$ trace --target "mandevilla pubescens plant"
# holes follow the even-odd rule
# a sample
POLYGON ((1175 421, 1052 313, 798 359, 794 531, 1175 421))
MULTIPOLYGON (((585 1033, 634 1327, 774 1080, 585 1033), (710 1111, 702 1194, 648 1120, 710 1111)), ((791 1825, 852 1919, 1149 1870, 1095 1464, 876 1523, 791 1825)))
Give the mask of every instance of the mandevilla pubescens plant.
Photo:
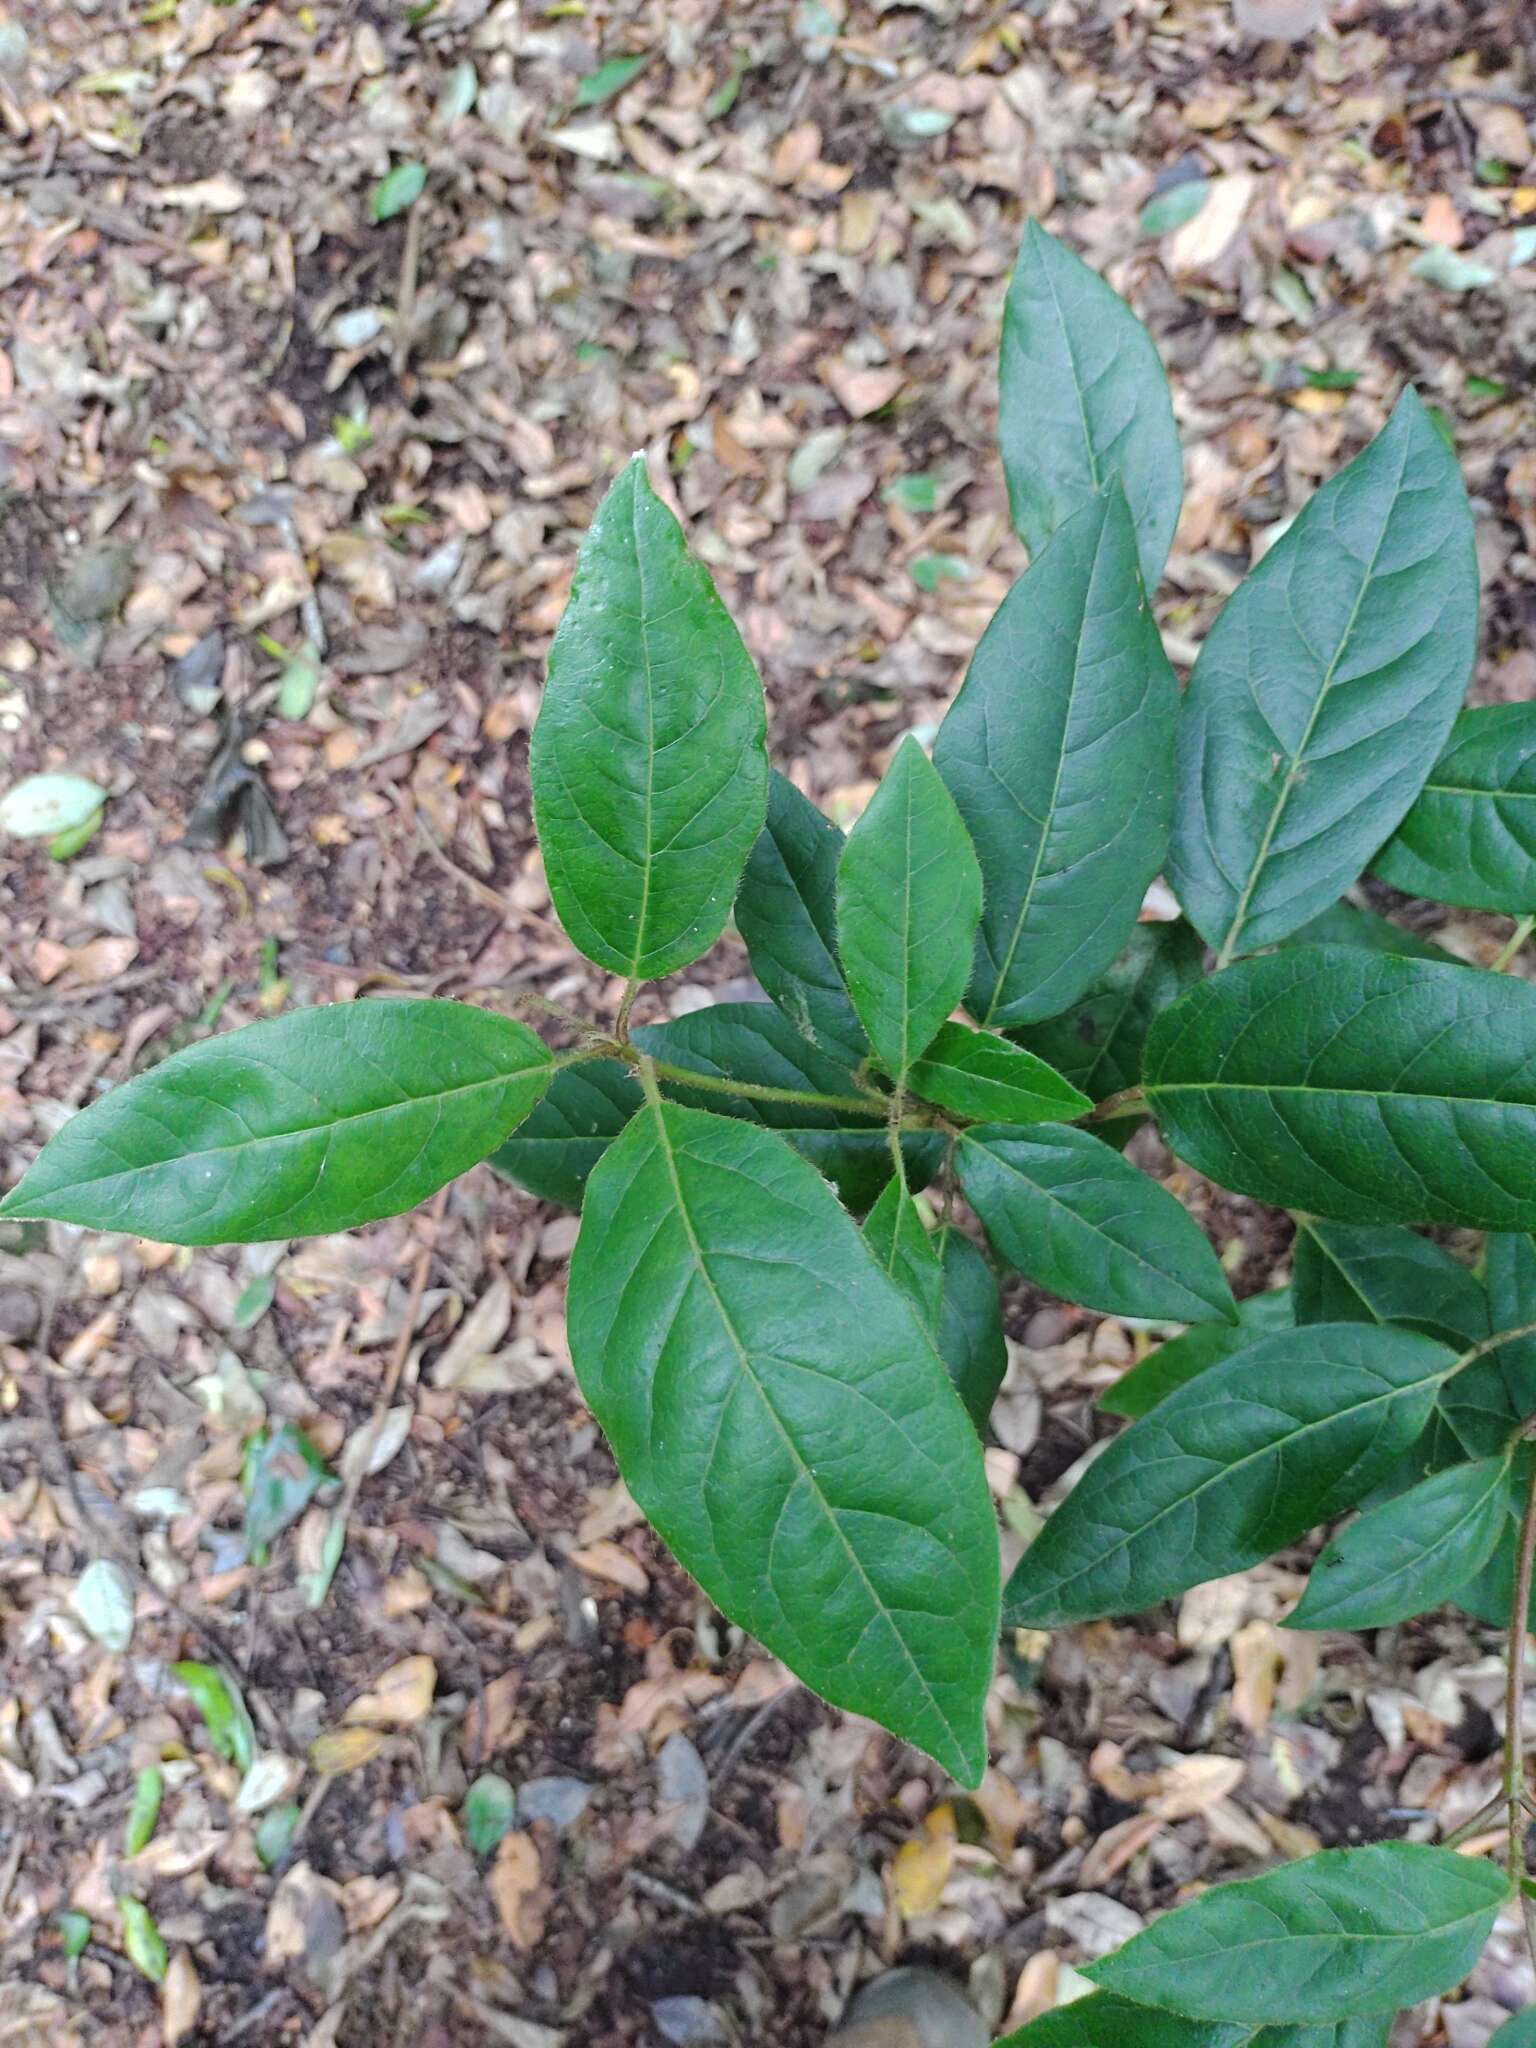
POLYGON ((1166 383, 1151 342, 1124 303, 1071 253, 1032 225, 1005 304, 1001 443, 1014 518, 1032 561, 988 628, 929 757, 909 736, 848 839, 767 762, 763 691, 737 630, 637 457, 613 483, 590 531, 554 647, 530 760, 536 820, 553 901, 575 945, 625 986, 614 1019, 554 1051, 523 1021, 447 1001, 371 1001, 307 1010, 191 1047, 92 1104, 58 1133, 0 1211, 199 1244, 327 1233, 407 1209, 482 1158, 538 1194, 583 1208, 568 1297, 574 1371, 639 1504, 710 1597, 830 1701, 875 1719, 975 1786, 1000 1621, 1044 1630, 1145 1609, 1258 1562, 1357 1509, 1318 1557, 1292 1627, 1376 1629, 1449 1601, 1510 1632, 1504 1867, 1419 1842, 1331 1851, 1201 1895, 1089 1970, 1101 1989, 1013 2037, 1025 2048, 1381 2048, 1395 2010, 1455 1985, 1525 1878, 1521 1688, 1536 1499, 1536 988, 1471 967, 1342 898, 1366 867, 1400 888, 1522 918, 1510 955, 1536 914, 1536 706, 1459 711, 1474 651, 1478 594, 1471 517, 1447 437, 1409 390, 1376 441, 1313 498, 1224 606, 1181 697, 1150 607, 1180 510, 1182 460, 1166 383), (1088 1309, 1179 1328, 1103 1401, 1131 1420, 1050 1517, 1002 1594, 981 1439, 1006 1361, 993 1261, 1088 1309), (1237 1305, 1205 1234, 1116 1144, 1147 1117, 1200 1174, 1297 1215, 1293 1286, 1237 1305), (769 1000, 630 1029, 636 989, 698 959, 732 913, 769 1000), (1476 1267, 1411 1226, 1491 1232, 1476 1267), (1138 921, 1160 872, 1184 909, 1181 922, 1138 921), (990 1256, 955 1213, 958 1192, 985 1232, 990 1256))

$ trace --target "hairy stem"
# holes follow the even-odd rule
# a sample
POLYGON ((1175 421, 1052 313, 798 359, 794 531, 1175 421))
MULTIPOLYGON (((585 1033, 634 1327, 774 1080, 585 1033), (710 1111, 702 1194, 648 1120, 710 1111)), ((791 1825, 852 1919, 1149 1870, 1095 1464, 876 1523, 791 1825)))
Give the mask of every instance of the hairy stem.
MULTIPOLYGON (((830 1094, 738 1080, 730 1077, 704 1074, 640 1054, 637 1049, 627 1046, 617 1049, 643 1073, 647 1068, 660 1080, 691 1089, 744 1099, 796 1104, 868 1118, 885 1106, 865 1097, 830 1094)), ((901 1115, 898 1129, 932 1129, 931 1120, 921 1115, 901 1115)))
POLYGON ((1507 969, 1536 927, 1536 914, 1521 919, 1507 942, 1491 964, 1490 971, 1501 972, 1507 969))
POLYGON ((1511 1883, 1521 1898, 1528 1940, 1532 1933, 1532 1916, 1520 1886, 1525 1874, 1525 1774, 1523 1736, 1524 1669, 1533 1574, 1536 1569, 1536 1465, 1532 1468, 1520 1533, 1514 1594, 1506 1652, 1506 1725, 1504 1743, 1505 1787, 1508 1815, 1508 1866, 1511 1883))
POLYGON ((1143 1089, 1137 1086, 1114 1093, 1100 1101, 1081 1121, 1090 1123, 1108 1121, 1133 1115, 1147 1114, 1147 1099, 1143 1089))
POLYGON ((627 1042, 629 1034, 629 1018, 639 991, 640 984, 637 978, 631 977, 626 986, 622 996, 616 1018, 614 1035, 620 1042, 627 1042))

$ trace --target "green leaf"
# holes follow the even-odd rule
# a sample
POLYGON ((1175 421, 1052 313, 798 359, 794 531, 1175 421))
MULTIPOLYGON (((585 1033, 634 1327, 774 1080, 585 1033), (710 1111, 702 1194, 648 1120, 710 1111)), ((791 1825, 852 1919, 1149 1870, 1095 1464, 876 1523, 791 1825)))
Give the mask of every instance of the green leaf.
POLYGON ((60 1933, 62 1953, 67 1961, 73 1962, 83 1954, 91 1939, 92 1925, 89 1914, 69 1909, 62 1909, 52 1916, 53 1923, 60 1933))
POLYGON ((946 1021, 940 1029, 925 1055, 913 1064, 908 1077, 912 1092, 961 1116, 1021 1125, 1044 1121, 1070 1120, 1089 1112, 1093 1102, 1036 1055, 990 1032, 973 1030, 961 1024, 946 1021))
POLYGON ((0 800, 0 831, 16 838, 50 838, 83 827, 100 816, 108 793, 94 782, 76 775, 52 772, 29 776, 11 787, 0 800))
POLYGON ((668 1103, 644 1109, 592 1174, 571 1269, 568 1329, 577 1378, 637 1502, 712 1600, 826 1698, 921 1746, 968 1786, 978 1783, 986 1763, 983 1710, 997 1638, 997 1539, 978 1442, 931 1344, 821 1177, 769 1131, 668 1103))
POLYGON ((1154 195, 1141 210, 1138 221, 1142 232, 1150 236, 1161 236, 1187 224, 1202 210, 1209 195, 1209 180, 1197 177, 1183 180, 1154 195))
POLYGON ((1299 1222, 1293 1256, 1295 1317, 1297 1324, 1344 1321, 1395 1322, 1464 1350, 1490 1334, 1485 1293, 1471 1272, 1442 1247, 1402 1227, 1341 1224, 1305 1218, 1299 1222))
POLYGON ((1315 495, 1229 600, 1203 645, 1184 699, 1179 741, 1178 796, 1168 878, 1192 922, 1225 959, 1278 943, 1338 898, 1407 812, 1448 732, 1466 687, 1475 648, 1478 589, 1471 516, 1456 463, 1415 394, 1407 391, 1378 439, 1315 495))
POLYGON ((427 174, 426 166, 421 161, 396 164, 375 186, 371 200, 371 214, 375 222, 385 222, 409 208, 421 195, 425 186, 427 174))
POLYGON ((288 663, 279 680, 277 704, 280 716, 286 719, 298 721, 306 719, 314 704, 322 672, 320 652, 312 642, 306 641, 292 661, 288 663))
POLYGON ((157 1984, 164 1981, 169 1965, 169 1952, 148 1907, 137 1898, 125 1896, 117 1901, 123 1929, 124 1954, 142 1976, 157 1984))
POLYGON ((981 1023, 1004 1028, 1056 1016, 1095 982, 1129 940, 1147 888, 1165 859, 1171 811, 1178 691, 1136 570, 1134 537, 1124 493, 1116 484, 1088 501, 1057 533, 993 615, 935 743, 934 758, 977 848, 986 894, 968 1006, 981 1023))
POLYGON ((868 1052, 868 1039, 850 1000, 838 960, 836 937, 836 882, 844 835, 789 780, 775 772, 770 781, 766 824, 748 858, 735 906, 735 921, 762 988, 813 1044, 854 1063, 868 1052))
POLYGON ((938 1350, 978 1432, 984 1431, 1008 1364, 998 1284, 984 1253, 958 1229, 948 1225, 940 1230, 942 1278, 938 1325, 938 1350))
MULTIPOLYGON (((767 1003, 719 1004, 664 1025, 638 1029, 632 1034, 635 1045, 655 1059, 705 1075, 859 1100, 852 1072, 841 1061, 813 1049, 784 1014, 767 1003)), ((863 1114, 851 1108, 834 1110, 796 1102, 775 1102, 692 1089, 674 1078, 663 1078, 662 1092, 685 1104, 758 1123, 777 1131, 832 1181, 845 1205, 856 1212, 868 1211, 893 1171, 884 1114, 878 1100, 863 1114)), ((942 1133, 912 1132, 901 1137, 909 1184, 924 1187, 938 1169, 944 1144, 942 1133)))
POLYGON ((1453 250, 1442 244, 1430 244, 1410 265, 1410 275, 1450 292, 1459 293, 1487 287, 1496 281, 1496 272, 1487 264, 1453 250))
POLYGON ((1166 1396, 1226 1358, 1246 1347, 1255 1337, 1294 1326, 1292 1291, 1287 1288, 1253 1296, 1238 1303, 1238 1325, 1204 1323, 1163 1344, 1101 1395, 1097 1404, 1103 1412, 1135 1420, 1148 1412, 1166 1396))
POLYGON ((944 1282, 943 1267, 911 1195, 893 1175, 864 1222, 864 1239, 881 1270, 891 1279, 912 1306, 925 1333, 936 1342, 944 1282))
POLYGON ((511 1785, 497 1773, 487 1772, 477 1777, 469 1787, 463 1806, 463 1818, 466 1836, 473 1854, 480 1856, 488 1855, 513 1828, 516 1820, 516 1797, 511 1785))
POLYGON ((49 858, 61 862, 71 858, 82 850, 94 837, 104 820, 105 812, 103 808, 97 810, 84 820, 60 832, 50 840, 48 848, 49 858))
POLYGON ((147 1766, 137 1771, 133 1797, 125 1827, 124 1854, 130 1858, 136 1856, 152 1838, 160 1810, 164 1789, 164 1774, 157 1766, 147 1766))
POLYGON ((1072 1128, 1045 1126, 1022 1130, 999 1124, 966 1129, 958 1144, 956 1161, 963 1189, 1004 1262, 1062 1299, 1113 1314, 1191 1322, 1236 1317, 1235 1305, 1218 1259, 1200 1228, 1173 1197, 1092 1134, 1072 1128))
POLYGON ((270 1308, 275 1297, 276 1285, 275 1276, 269 1272, 254 1276, 242 1291, 235 1304, 231 1317, 231 1328, 242 1330, 255 1326, 270 1308))
POLYGON ((913 581, 925 592, 934 593, 944 581, 967 581, 973 573, 969 561, 952 553, 923 553, 912 558, 907 565, 913 581))
POLYGON ((1499 2028, 1490 2039, 1487 2048, 1536 2048, 1536 2006, 1532 2006, 1519 2013, 1499 2028))
POLYGON ((0 1214, 44 1217, 191 1245, 270 1240, 334 1232, 410 1209, 490 1152, 540 1099, 552 1075, 551 1053, 526 1026, 467 1005, 443 1001, 359 1001, 297 1011, 182 1050, 72 1117, 0 1207, 0 1214))
POLYGON ((1221 1185, 1266 1202, 1354 1222, 1432 1222, 1511 1231, 1536 1227, 1536 988, 1512 978, 1345 948, 1287 948, 1218 974, 1160 1015, 1148 1039, 1143 1082, 1171 1149, 1221 1185))
POLYGON ((1375 855, 1371 870, 1397 889, 1436 901, 1520 917, 1536 909, 1536 704, 1510 703, 1464 712, 1454 723, 1449 742, 1394 837, 1375 855))
POLYGON ((212 1665, 189 1661, 172 1664, 172 1673, 184 1685, 201 1713, 210 1743, 216 1754, 234 1763, 242 1773, 248 1770, 255 1754, 255 1732, 249 1711, 237 1687, 212 1665))
POLYGON ((324 1460, 299 1427, 291 1422, 282 1422, 275 1430, 259 1432, 247 1445, 242 1470, 242 1487, 245 1497, 244 1535, 249 1551, 258 1557, 279 1534, 294 1523, 330 1476, 324 1460))
POLYGON ((1362 1516, 1324 1549, 1313 1567, 1302 1600, 1286 1624, 1297 1629, 1364 1629, 1388 1626, 1442 1605, 1450 1588, 1477 1574, 1491 1557, 1508 1519, 1508 1456, 1452 1466, 1362 1516))
POLYGON ((1179 515, 1183 484, 1182 455, 1164 370, 1149 334, 1118 294, 1070 250, 1031 220, 1024 238, 1006 299, 1001 343, 999 440, 1015 529, 1035 556, 1058 527, 1117 475, 1130 502, 1144 582, 1152 589, 1161 575, 1179 515))
POLYGON ((1373 951, 1463 965, 1435 943, 1368 910, 1340 900, 1293 933, 1285 944, 1334 944, 1359 946, 1373 951))
POLYGON ((1168 1395, 1098 1456, 1025 1554, 1006 1591, 1005 1618, 1015 1625, 1046 1627, 1138 1611, 1212 1578, 1247 1569, 1356 1503, 1422 1432, 1439 1386, 1456 1365, 1455 1354, 1415 1334, 1354 1323, 1283 1331, 1257 1340, 1168 1395))
MULTIPOLYGON (((1536 1338, 1525 1337, 1487 1353, 1458 1374, 1448 1386, 1440 1404, 1451 1430, 1469 1455, 1480 1458, 1503 1450, 1524 1421, 1536 1411, 1536 1338)), ((1492 1333, 1536 1324, 1536 1247, 1528 1235, 1493 1233, 1486 1239, 1487 1330, 1492 1333)))
POLYGON ((1385 2048, 1395 2013, 1352 2018, 1325 2027, 1258 2027, 1184 2018, 1176 2014, 1139 2005, 1106 1990, 1055 2008, 996 2044, 996 2048, 1385 2048))
POLYGON ((1160 1920, 1084 1973, 1106 1987, 1192 2017, 1281 2024, 1333 2022, 1369 2009, 1408 2006, 1457 1984, 1474 1963, 1510 1890, 1505 1874, 1484 1862, 1440 1848, 1392 1842, 1321 1853, 1248 1880, 1218 1886, 1160 1920))
POLYGON ((580 1207, 587 1178, 598 1159, 640 1106, 642 1093, 627 1067, 617 1060, 603 1060, 577 1064, 557 1072, 544 1097, 509 1138, 488 1157, 488 1165, 537 1196, 575 1209, 580 1207))
POLYGON ((895 479, 881 490, 882 501, 895 504, 905 511, 918 515, 930 513, 936 508, 938 492, 936 477, 927 473, 913 473, 895 479))
POLYGON ((611 486, 582 547, 571 595, 552 646, 542 708, 533 736, 530 761, 536 822, 553 901, 573 942, 594 962, 628 978, 651 979, 684 967, 709 948, 722 931, 745 861, 764 823, 768 780, 763 692, 751 660, 703 565, 691 555, 678 523, 652 490, 638 455, 611 486))
POLYGON ((1119 957, 1061 1016, 1016 1030, 1012 1035, 1095 1101, 1138 1085, 1144 1044, 1154 1016, 1203 977, 1204 943, 1187 923, 1179 921, 1138 923, 1119 957))
POLYGON ((947 788, 917 741, 909 736, 899 747, 879 787, 849 837, 840 858, 837 883, 837 926, 845 975, 855 1009, 898 1086, 965 992, 981 905, 982 877, 963 823, 947 788))
POLYGON ((577 108, 591 107, 605 102, 625 89, 649 64, 653 53, 645 52, 638 55, 609 59, 580 81, 574 103, 577 108))
POLYGON ((254 1842, 258 1857, 264 1868, 270 1871, 287 1856, 302 1815, 302 1808, 295 1802, 286 1802, 265 1810, 257 1820, 254 1832, 254 1842))

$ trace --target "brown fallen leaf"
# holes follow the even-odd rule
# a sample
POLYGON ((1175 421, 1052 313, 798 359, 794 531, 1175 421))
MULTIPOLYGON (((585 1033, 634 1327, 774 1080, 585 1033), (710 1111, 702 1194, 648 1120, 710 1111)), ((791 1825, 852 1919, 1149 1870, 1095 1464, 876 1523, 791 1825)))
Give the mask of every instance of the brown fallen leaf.
POLYGON ((1183 1820, 1206 1813, 1212 1805, 1234 1793, 1244 1776, 1245 1766, 1241 1759, 1209 1755, 1193 1755, 1179 1760, 1160 1773, 1163 1788, 1151 1803, 1150 1810, 1165 1821, 1183 1820))
POLYGON ((503 1838, 487 1879, 504 1931, 515 1946, 526 1951, 537 1945, 543 1935, 542 1880, 538 1851, 530 1835, 516 1830, 503 1838))
POLYGON ((820 378, 851 418, 862 419, 879 410, 894 398, 905 382, 904 372, 893 366, 863 366, 852 363, 843 357, 826 357, 817 365, 820 378))
POLYGON ((1241 228, 1253 198, 1257 182, 1250 173, 1238 172, 1211 180, 1205 201, 1193 218, 1168 237, 1165 254, 1169 269, 1177 274, 1208 270, 1227 251, 1241 228))
POLYGON ((650 1583, 648 1575, 636 1559, 620 1545, 610 1540, 602 1540, 570 1552, 569 1561, 589 1576, 610 1581, 637 1595, 648 1593, 650 1583))
POLYGON ((1154 1811, 1132 1816, 1106 1830, 1091 1846, 1084 1857, 1078 1880, 1089 1889, 1097 1888, 1119 1873, 1153 1839, 1161 1832, 1166 1823, 1154 1811))
POLYGON ((476 1764, 486 1761, 512 1742, 522 1724, 514 1711, 521 1685, 521 1673, 514 1667, 489 1681, 467 1710, 460 1725, 459 1744, 464 1755, 476 1764))
POLYGON ((196 2025, 201 2005, 201 1985, 189 1951, 183 1947, 177 1949, 171 1959, 161 1988, 163 2048, 175 2048, 191 2034, 196 2025))
POLYGON ((328 1774, 337 1774, 355 1769, 372 1760, 383 1748, 387 1739, 382 1730, 370 1727, 350 1727, 332 1730, 321 1734, 310 1746, 309 1757, 314 1768, 328 1774))
POLYGON ((141 189, 143 198, 151 205, 190 211, 223 214, 236 212, 247 204, 247 190, 228 173, 220 173, 188 184, 159 186, 147 182, 141 189))
POLYGON ((1247 35, 1268 40, 1299 40, 1313 33, 1327 18, 1329 0, 1234 0, 1233 14, 1236 25, 1247 35))
POLYGON ((1432 244, 1451 249, 1460 248, 1465 238, 1464 224, 1455 202, 1445 192, 1435 192, 1425 204, 1420 223, 1421 230, 1427 241, 1432 244))
POLYGON ((424 1718, 430 1708, 437 1683, 437 1668, 433 1659, 425 1655, 414 1655, 402 1660, 382 1674, 374 1688, 362 1695, 348 1707, 343 1717, 345 1723, 375 1726, 409 1726, 424 1718))

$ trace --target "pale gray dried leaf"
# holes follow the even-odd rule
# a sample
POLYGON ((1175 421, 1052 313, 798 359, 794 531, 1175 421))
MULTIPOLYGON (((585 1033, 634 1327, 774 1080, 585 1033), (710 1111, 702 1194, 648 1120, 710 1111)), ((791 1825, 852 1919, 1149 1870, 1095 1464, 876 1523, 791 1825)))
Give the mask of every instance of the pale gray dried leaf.
POLYGON ((97 1559, 87 1566, 70 1595, 70 1604, 89 1634, 106 1648, 116 1653, 126 1650, 133 1635, 134 1597, 132 1581, 123 1566, 110 1559, 97 1559))
POLYGON ((686 1853, 697 1845, 709 1813, 709 1776, 694 1744, 684 1735, 677 1731, 666 1739, 657 1757, 657 1778, 660 1797, 660 1814, 677 1845, 686 1853))

